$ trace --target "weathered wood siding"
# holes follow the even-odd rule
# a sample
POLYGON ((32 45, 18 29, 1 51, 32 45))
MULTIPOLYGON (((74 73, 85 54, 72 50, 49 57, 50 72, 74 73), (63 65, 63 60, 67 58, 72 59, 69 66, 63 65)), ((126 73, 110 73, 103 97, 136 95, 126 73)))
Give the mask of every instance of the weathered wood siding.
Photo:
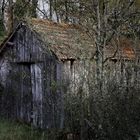
MULTIPOLYGON (((95 61, 85 60, 74 60, 76 61, 70 60, 68 60, 63 62, 64 69, 63 80, 64 91, 68 92, 67 93, 66 96, 77 95, 78 95, 79 91, 81 93, 82 91, 82 96, 88 96, 94 92, 94 89, 96 85, 96 66, 95 61)), ((113 80, 125 88, 135 86, 135 87, 140 85, 140 80, 138 80, 140 76, 140 71, 139 62, 127 60, 117 60, 116 62, 112 61, 108 61, 108 62, 104 64, 104 71, 103 76, 104 74, 103 84, 105 91, 106 89, 106 85, 109 81, 113 81, 113 80)))
POLYGON ((31 31, 28 27, 22 26, 13 36, 10 41, 14 43, 14 46, 6 46, 2 53, 0 60, 0 77, 1 83, 3 87, 3 94, 0 95, 0 112, 1 116, 4 116, 8 118, 12 118, 21 120, 31 124, 36 127, 45 128, 59 128, 62 124, 61 114, 62 110, 61 105, 62 99, 62 91, 58 84, 61 83, 61 71, 62 67, 61 63, 57 60, 56 56, 52 54, 35 33, 31 31))
POLYGON ((61 117, 64 117, 60 115, 63 111, 62 110, 62 96, 63 92, 61 88, 62 76, 62 64, 59 62, 55 60, 57 59, 51 58, 47 58, 47 56, 46 55, 46 60, 44 64, 43 64, 46 69, 43 72, 44 82, 43 87, 44 85, 43 91, 44 89, 43 96, 43 116, 43 121, 45 122, 43 127, 48 128, 60 128, 62 123, 63 123, 61 117))
POLYGON ((44 61, 44 54, 46 54, 50 56, 50 54, 46 46, 45 47, 44 44, 40 41, 42 40, 37 39, 37 34, 36 34, 30 30, 30 29, 25 26, 21 27, 23 28, 20 28, 14 36, 13 39, 14 45, 15 45, 12 52, 13 57, 13 61, 16 62, 31 62, 29 63, 34 62, 32 63, 37 62, 35 63, 39 62, 44 61), (44 50, 43 49, 44 46, 44 50), (17 57, 14 57, 15 56, 17 57))
MULTIPOLYGON (((67 93, 72 94, 78 95, 77 94, 82 87, 83 93, 88 94, 89 90, 89 85, 90 87, 89 83, 91 83, 91 81, 95 75, 95 63, 89 60, 67 60, 63 62, 64 71, 63 72, 63 86, 65 87, 65 91, 67 91, 67 93)), ((93 82, 95 82, 94 80, 93 82)))

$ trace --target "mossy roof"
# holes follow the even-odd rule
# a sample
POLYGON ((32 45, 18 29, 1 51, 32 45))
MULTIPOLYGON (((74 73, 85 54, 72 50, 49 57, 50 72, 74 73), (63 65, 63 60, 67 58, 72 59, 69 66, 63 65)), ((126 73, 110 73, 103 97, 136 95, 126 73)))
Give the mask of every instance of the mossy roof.
POLYGON ((80 59, 91 58, 95 50, 95 46, 94 43, 88 36, 79 26, 71 24, 57 23, 51 21, 40 19, 35 19, 35 18, 28 21, 28 25, 35 31, 39 34, 43 42, 45 42, 46 46, 50 48, 57 56, 60 59, 80 59))
MULTIPOLYGON (((95 53, 95 41, 90 38, 87 34, 80 26, 72 24, 58 23, 47 20, 32 18, 34 19, 27 20, 26 23, 29 27, 29 28, 37 33, 42 41, 46 44, 45 46, 55 53, 55 54, 60 60, 65 59, 92 59, 95 53)), ((112 41, 104 48, 104 52, 105 58, 110 57, 110 59, 135 59, 136 57, 140 58, 140 47, 139 42, 137 47, 136 47, 134 42, 131 38, 121 37, 119 40, 119 45, 117 49, 116 48, 116 44, 113 44, 112 41), (115 54, 116 50, 117 50, 117 53, 115 54), (114 54, 116 55, 114 57, 113 54, 114 54)), ((9 39, 16 31, 17 30, 15 30, 0 44, 0 49, 1 51, 9 39)))

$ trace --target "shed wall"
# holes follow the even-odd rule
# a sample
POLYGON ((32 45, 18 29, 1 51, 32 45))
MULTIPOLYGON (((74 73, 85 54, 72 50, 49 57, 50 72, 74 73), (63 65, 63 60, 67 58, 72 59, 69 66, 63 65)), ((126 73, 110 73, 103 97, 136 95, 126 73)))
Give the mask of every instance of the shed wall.
POLYGON ((10 42, 13 42, 14 46, 6 46, 3 51, 0 60, 1 67, 0 74, 1 83, 3 87, 3 92, 0 96, 1 104, 0 109, 1 107, 2 111, 0 111, 1 116, 5 116, 6 117, 20 120, 41 128, 60 128, 60 123, 62 124, 60 115, 61 111, 61 96, 62 92, 56 84, 61 82, 61 78, 60 74, 61 68, 61 63, 57 59, 47 48, 38 37, 38 36, 27 27, 23 26, 17 31, 11 39, 10 42))

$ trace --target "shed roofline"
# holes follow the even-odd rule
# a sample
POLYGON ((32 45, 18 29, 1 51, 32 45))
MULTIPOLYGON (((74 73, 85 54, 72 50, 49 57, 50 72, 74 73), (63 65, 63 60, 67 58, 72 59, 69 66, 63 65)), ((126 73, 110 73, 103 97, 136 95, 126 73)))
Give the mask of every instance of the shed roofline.
MULTIPOLYGON (((42 41, 43 44, 43 41, 39 38, 38 34, 35 30, 31 30, 27 23, 23 21, 22 20, 10 34, 9 32, 9 34, 3 41, 0 45, 0 54, 1 54, 3 50, 6 46, 7 44, 13 44, 11 42, 9 43, 10 39, 13 37, 16 32, 24 26, 28 28, 37 35, 37 38, 41 41, 42 41)), ((58 59, 57 55, 51 50, 48 51, 50 51, 52 55, 54 55, 57 60, 59 60, 61 59, 58 59)), ((44 45, 46 45, 45 43, 44 45)))
POLYGON ((9 34, 3 41, 0 45, 0 54, 2 52, 6 45, 17 31, 22 27, 23 23, 21 21, 11 33, 9 33, 9 34))

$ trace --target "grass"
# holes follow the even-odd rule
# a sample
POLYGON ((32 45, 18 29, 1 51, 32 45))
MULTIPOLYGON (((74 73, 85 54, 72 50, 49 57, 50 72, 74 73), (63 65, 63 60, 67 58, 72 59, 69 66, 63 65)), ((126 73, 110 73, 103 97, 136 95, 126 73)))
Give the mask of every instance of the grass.
POLYGON ((36 129, 36 130, 31 127, 27 125, 23 124, 8 120, 1 119, 0 122, 0 140, 52 140, 47 137, 47 132, 44 132, 36 129))

